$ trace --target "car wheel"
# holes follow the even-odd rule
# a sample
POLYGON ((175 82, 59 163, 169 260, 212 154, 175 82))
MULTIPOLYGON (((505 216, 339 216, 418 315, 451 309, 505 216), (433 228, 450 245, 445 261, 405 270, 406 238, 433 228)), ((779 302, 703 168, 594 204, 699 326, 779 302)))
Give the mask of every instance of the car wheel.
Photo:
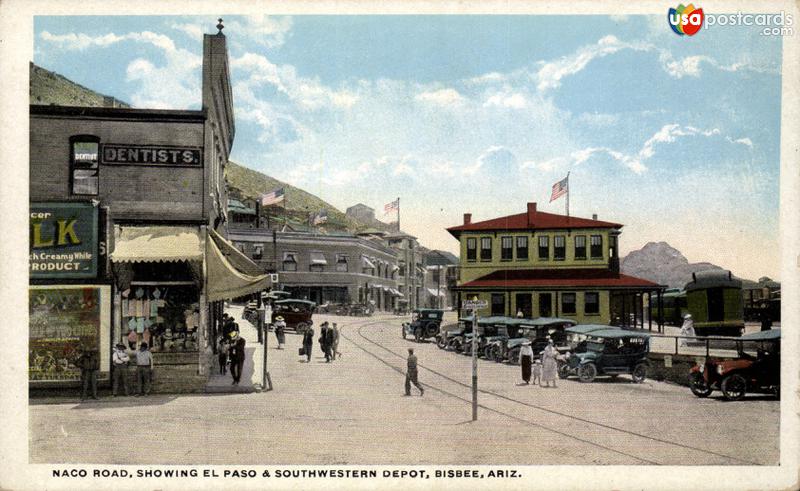
POLYGON ((422 328, 418 327, 419 328, 416 328, 414 332, 415 340, 417 343, 421 342, 423 335, 422 328))
POLYGON ((519 363, 519 356, 520 350, 515 348, 509 351, 507 360, 509 364, 516 365, 520 364, 519 363))
POLYGON ((491 357, 495 362, 500 363, 505 360, 504 359, 504 358, 501 347, 498 345, 496 345, 491 348, 492 354, 491 352, 491 357))
POLYGON ((562 363, 558 368, 558 372, 557 370, 558 376, 562 379, 567 379, 569 376, 571 371, 569 365, 566 363, 562 363))
POLYGON ((728 400, 735 401, 740 400, 746 395, 746 386, 747 384, 745 378, 738 374, 733 374, 724 378, 722 382, 721 387, 724 397, 728 400))
POLYGON ((441 349, 445 349, 447 345, 445 337, 441 335, 437 337, 437 347, 441 349))
POLYGON ((483 355, 485 359, 490 360, 494 359, 493 358, 493 347, 491 346, 486 346, 483 351, 483 355))
POLYGON ((641 383, 645 380, 647 373, 647 365, 644 363, 638 363, 634 368, 632 372, 632 378, 635 383, 641 383))
POLYGON ((298 333, 303 333, 308 329, 309 325, 305 322, 301 322, 296 325, 295 330, 298 333))
POLYGON ((695 372, 690 374, 689 379, 689 386, 692 393, 696 396, 702 398, 708 397, 713 391, 707 384, 704 378, 703 374, 695 372))
POLYGON ((592 363, 587 363, 587 364, 580 366, 578 370, 579 380, 586 383, 593 382, 597 374, 597 370, 596 366, 592 363))

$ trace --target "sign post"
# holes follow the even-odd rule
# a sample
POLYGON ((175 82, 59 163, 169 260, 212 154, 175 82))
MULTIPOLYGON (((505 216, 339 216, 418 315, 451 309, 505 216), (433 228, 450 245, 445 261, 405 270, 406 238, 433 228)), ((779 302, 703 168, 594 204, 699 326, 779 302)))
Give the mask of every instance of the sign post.
POLYGON ((466 310, 471 310, 473 314, 472 337, 472 421, 477 421, 478 415, 478 381, 477 344, 478 312, 479 309, 488 307, 488 302, 479 300, 476 297, 472 300, 466 300, 462 302, 462 308, 466 310))

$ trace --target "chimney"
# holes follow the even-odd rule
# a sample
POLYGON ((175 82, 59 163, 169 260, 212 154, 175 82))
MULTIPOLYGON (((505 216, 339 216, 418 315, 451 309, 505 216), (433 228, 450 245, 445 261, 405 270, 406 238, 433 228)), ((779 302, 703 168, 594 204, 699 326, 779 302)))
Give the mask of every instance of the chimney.
POLYGON ((463 224, 465 225, 469 225, 471 222, 471 213, 464 213, 463 218, 463 224))
POLYGON ((597 214, 593 214, 592 216, 592 220, 596 220, 598 219, 598 215, 597 214))
POLYGON ((537 206, 536 202, 532 202, 527 203, 527 220, 528 226, 533 226, 534 224, 534 218, 537 211, 537 206))

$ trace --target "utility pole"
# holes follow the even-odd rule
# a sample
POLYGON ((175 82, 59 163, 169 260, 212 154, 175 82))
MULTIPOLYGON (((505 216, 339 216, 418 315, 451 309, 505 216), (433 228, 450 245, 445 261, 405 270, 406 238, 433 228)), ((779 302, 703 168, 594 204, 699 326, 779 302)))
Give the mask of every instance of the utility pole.
POLYGON ((484 300, 480 300, 476 297, 473 297, 473 300, 467 300, 462 303, 462 308, 466 310, 471 310, 473 314, 472 323, 472 421, 477 421, 478 417, 478 374, 477 351, 478 311, 479 309, 488 307, 488 302, 484 300))

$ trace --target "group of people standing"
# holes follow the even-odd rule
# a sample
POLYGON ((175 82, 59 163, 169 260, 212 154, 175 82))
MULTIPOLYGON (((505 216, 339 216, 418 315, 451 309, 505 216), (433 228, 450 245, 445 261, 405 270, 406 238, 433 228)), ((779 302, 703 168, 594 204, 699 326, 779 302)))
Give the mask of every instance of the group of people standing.
MULTIPOLYGON (((130 395, 129 384, 129 372, 128 368, 132 360, 136 365, 136 396, 149 395, 153 374, 153 358, 147 343, 143 342, 135 353, 127 350, 125 345, 121 343, 116 344, 112 357, 112 397, 116 397, 121 386, 126 397, 130 395)), ((81 352, 75 362, 75 366, 81 370, 81 402, 88 397, 97 400, 97 376, 100 366, 98 350, 87 347, 81 347, 81 352)))
MULTIPOLYGON (((337 355, 341 357, 341 353, 338 350, 340 335, 337 324, 324 321, 320 327, 320 336, 318 340, 321 350, 325 356, 326 362, 329 363, 335 360, 337 355)), ((313 350, 314 330, 311 326, 304 332, 302 346, 299 351, 300 356, 306 356, 306 362, 310 363, 313 350)))
POLYGON ((519 358, 522 374, 522 378, 526 385, 531 384, 531 377, 535 386, 538 380, 540 387, 550 387, 551 381, 553 389, 557 387, 556 383, 558 367, 557 361, 558 351, 555 347, 552 340, 549 340, 547 345, 541 354, 541 359, 534 360, 534 353, 532 347, 532 343, 529 341, 524 342, 520 351, 519 358))

